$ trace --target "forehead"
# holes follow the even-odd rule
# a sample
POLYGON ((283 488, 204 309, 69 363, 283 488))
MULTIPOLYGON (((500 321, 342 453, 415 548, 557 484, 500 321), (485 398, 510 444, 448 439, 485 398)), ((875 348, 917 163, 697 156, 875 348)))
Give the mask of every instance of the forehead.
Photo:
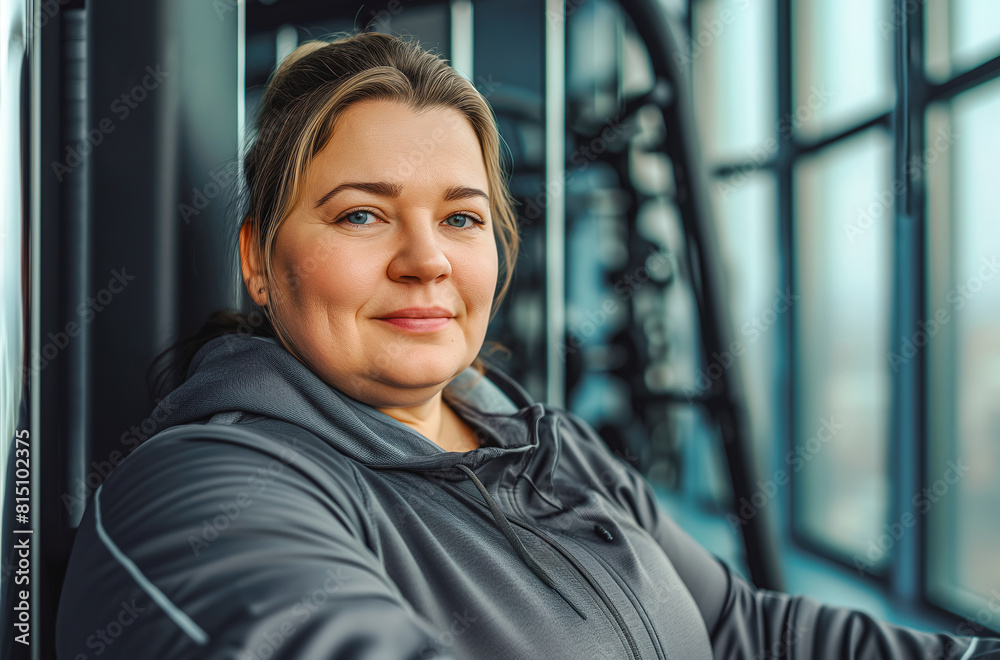
POLYGON ((311 163, 308 175, 309 185, 326 185, 340 179, 388 181, 403 184, 423 184, 447 187, 454 185, 474 185, 487 188, 487 176, 481 147, 469 120, 456 109, 436 106, 416 110, 401 103, 380 100, 354 103, 337 118, 332 137, 311 163))

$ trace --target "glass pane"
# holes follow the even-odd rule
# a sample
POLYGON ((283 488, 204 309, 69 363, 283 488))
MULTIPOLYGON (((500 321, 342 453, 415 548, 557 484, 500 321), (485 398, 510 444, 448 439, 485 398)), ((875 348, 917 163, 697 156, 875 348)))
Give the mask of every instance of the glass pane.
MULTIPOLYGON (((951 108, 950 127, 948 113, 932 113, 927 143, 950 132, 957 136, 941 166, 931 170, 930 194, 932 287, 928 303, 927 334, 933 334, 929 341, 930 454, 926 479, 935 496, 926 498, 931 527, 930 584, 932 595, 962 612, 977 613, 986 602, 1000 600, 1000 566, 996 552, 1000 539, 1000 369, 1000 189, 996 182, 996 154, 1000 148, 1000 132, 996 130, 1000 107, 1000 80, 956 97, 951 108)), ((1000 629, 1000 617, 994 613, 992 622, 982 622, 994 629, 1000 629)))
POLYGON ((887 516, 887 475, 889 384, 887 364, 891 279, 891 232, 894 202, 890 183, 892 139, 882 129, 873 129, 827 149, 801 163, 796 170, 795 266, 798 298, 793 302, 796 319, 796 451, 783 459, 796 481, 796 526, 807 536, 839 553, 866 555, 869 539, 877 537, 887 516))
POLYGON ((775 451, 775 432, 772 415, 778 378, 775 348, 778 336, 779 315, 790 313, 778 285, 778 231, 776 225, 776 184, 773 174, 762 172, 744 179, 739 176, 719 182, 713 189, 720 238, 728 276, 730 309, 735 341, 740 342, 740 356, 722 356, 722 361, 739 360, 750 417, 752 441, 759 475, 763 478, 773 473, 770 457, 775 451))
POLYGON ((995 0, 928 0, 925 9, 926 63, 928 74, 939 81, 970 69, 1000 54, 1000 4, 995 0))
POLYGON ((775 91, 774 0, 704 0, 693 4, 694 24, 689 54, 684 60, 692 66, 694 94, 701 139, 707 162, 741 161, 752 157, 762 162, 776 153, 775 91), (766 144, 769 148, 761 153, 760 147, 766 144))
POLYGON ((893 57, 894 35, 891 0, 795 0, 793 9, 794 107, 790 117, 782 118, 782 127, 789 126, 808 138, 835 132, 891 109, 894 99, 893 57))

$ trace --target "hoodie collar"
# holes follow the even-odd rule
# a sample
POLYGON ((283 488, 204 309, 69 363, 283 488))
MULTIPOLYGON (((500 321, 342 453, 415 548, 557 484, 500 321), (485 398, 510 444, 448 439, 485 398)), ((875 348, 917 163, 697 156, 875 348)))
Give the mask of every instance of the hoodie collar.
POLYGON ((485 376, 469 366, 446 386, 443 396, 470 425, 487 433, 491 440, 477 450, 449 453, 420 433, 371 406, 349 396, 326 383, 290 353, 275 338, 230 334, 208 341, 193 357, 186 381, 167 396, 164 409, 169 411, 164 427, 207 421, 219 413, 235 412, 280 420, 304 428, 355 460, 374 469, 397 469, 433 472, 450 479, 465 477, 456 467, 460 464, 474 469, 492 459, 505 454, 520 454, 537 446, 534 427, 543 410, 513 380, 490 367, 485 376))

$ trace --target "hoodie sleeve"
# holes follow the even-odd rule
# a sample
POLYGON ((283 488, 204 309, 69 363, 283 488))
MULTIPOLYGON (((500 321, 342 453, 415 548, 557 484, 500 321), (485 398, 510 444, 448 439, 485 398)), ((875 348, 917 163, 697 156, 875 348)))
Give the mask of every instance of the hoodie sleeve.
POLYGON ((585 445, 589 446, 600 474, 613 474, 618 476, 607 486, 611 496, 633 514, 638 524, 651 534, 666 553, 697 604, 710 635, 714 657, 718 659, 793 660, 907 660, 918 658, 941 660, 968 660, 996 654, 1000 658, 1000 639, 926 633, 882 622, 861 611, 824 605, 809 597, 791 595, 755 588, 684 532, 662 508, 648 480, 636 469, 613 454, 598 435, 581 418, 570 416, 585 445))
POLYGON ((344 466, 344 489, 337 490, 327 472, 320 474, 300 450, 260 437, 255 448, 215 438, 176 437, 140 447, 114 470, 89 503, 75 539, 59 605, 56 642, 60 660, 108 659, 184 660, 293 660, 451 658, 434 642, 440 632, 412 609, 363 540, 361 520, 364 510, 350 466, 344 466))

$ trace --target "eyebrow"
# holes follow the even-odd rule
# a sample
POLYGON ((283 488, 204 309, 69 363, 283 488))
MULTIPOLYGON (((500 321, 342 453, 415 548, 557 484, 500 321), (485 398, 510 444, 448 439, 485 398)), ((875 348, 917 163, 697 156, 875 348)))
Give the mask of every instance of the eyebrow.
MULTIPOLYGON (((315 208, 321 207, 332 198, 344 190, 351 189, 364 191, 381 197, 398 198, 402 189, 402 185, 385 182, 349 182, 337 186, 320 198, 316 204, 315 208)), ((483 191, 479 189, 465 186, 453 186, 445 190, 444 201, 451 201, 476 197, 481 197, 489 203, 489 196, 483 191)))
POLYGON ((489 196, 483 191, 479 189, 463 186, 453 186, 446 191, 444 197, 444 201, 451 201, 476 197, 482 197, 489 204, 489 196))

